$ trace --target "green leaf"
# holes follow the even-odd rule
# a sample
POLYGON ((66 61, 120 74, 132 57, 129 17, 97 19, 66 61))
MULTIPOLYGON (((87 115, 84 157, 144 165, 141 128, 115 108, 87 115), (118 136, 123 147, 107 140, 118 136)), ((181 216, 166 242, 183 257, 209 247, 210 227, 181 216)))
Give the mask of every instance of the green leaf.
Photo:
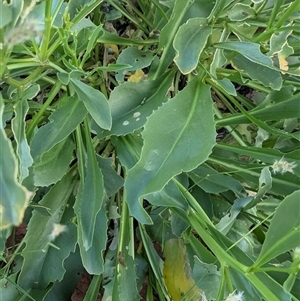
POLYGON ((167 101, 167 90, 171 87, 175 70, 173 70, 164 74, 154 81, 145 80, 137 83, 129 82, 124 83, 116 87, 112 92, 110 96, 109 103, 111 110, 113 123, 110 131, 103 131, 98 133, 99 138, 103 138, 109 135, 123 136, 140 128, 144 125, 148 117, 163 103, 167 101))
POLYGON ((124 81, 124 75, 125 75, 127 71, 135 71, 139 69, 142 69, 149 66, 154 58, 154 53, 150 51, 140 50, 136 47, 128 47, 122 51, 118 58, 116 63, 119 64, 127 64, 131 66, 116 73, 116 79, 119 83, 124 81))
POLYGON ((256 244, 254 238, 255 237, 253 233, 249 233, 249 229, 253 224, 250 222, 246 220, 236 219, 233 225, 226 235, 231 241, 236 242, 236 245, 244 252, 248 254, 253 256, 257 256, 257 255, 260 250, 261 246, 260 244, 256 244))
POLYGON ((163 73, 170 63, 171 63, 175 56, 175 51, 173 47, 173 40, 181 24, 184 23, 184 17, 188 9, 193 1, 189 0, 186 1, 176 0, 173 10, 171 18, 163 28, 160 35, 159 43, 158 48, 161 49, 163 48, 163 54, 160 63, 156 72, 156 77, 163 73))
POLYGON ((195 256, 195 261, 192 273, 194 279, 198 287, 204 292, 207 299, 208 300, 214 300, 216 299, 218 290, 216 288, 220 287, 221 276, 220 272, 217 270, 217 266, 213 264, 208 264, 204 262, 202 262, 199 258, 195 256))
POLYGON ((192 72, 197 66, 200 56, 207 42, 208 37, 210 36, 212 31, 211 27, 206 25, 207 20, 203 18, 194 18, 188 20, 185 24, 181 25, 174 38, 173 44, 176 54, 174 61, 178 67, 182 74, 188 74, 192 72))
POLYGON ((42 215, 38 212, 34 211, 29 223, 24 241, 27 244, 22 253, 24 259, 21 272, 17 282, 23 289, 34 288, 44 289, 51 282, 62 279, 65 271, 62 264, 64 260, 75 247, 76 239, 76 227, 68 221, 73 217, 72 209, 66 206, 76 183, 70 171, 63 179, 53 186, 49 192, 45 196, 40 203, 40 205, 50 208, 51 216, 42 215), (60 228, 55 226, 62 223, 64 227, 60 230, 66 230, 59 233, 60 228), (49 246, 51 241, 61 250, 49 246))
MULTIPOLYGON (((17 159, 14 153, 11 142, 7 137, 6 133, 3 127, 1 121, 0 127, 0 189, 1 193, 0 198, 0 230, 8 228, 13 225, 18 226, 22 222, 25 210, 27 206, 32 194, 23 186, 19 182, 17 177, 18 173, 18 166, 17 159)), ((2 96, 0 93, 0 120, 1 120, 4 108, 2 96)))
MULTIPOLYGON (((80 281, 81 276, 84 269, 82 264, 78 247, 77 247, 74 253, 70 253, 70 254, 64 261, 63 265, 66 271, 62 280, 55 282, 46 296, 42 301, 65 300, 69 300, 71 295, 74 293, 75 288, 80 281)), ((35 301, 40 300, 39 298, 35 301)))
POLYGON ((69 165, 73 157, 73 153, 75 146, 73 141, 70 137, 65 139, 57 144, 47 152, 42 155, 40 161, 34 164, 34 184, 37 186, 48 186, 55 183, 61 179, 67 172, 69 168, 69 165))
MULTIPOLYGON (((97 217, 102 207, 105 196, 105 192, 103 176, 98 164, 90 135, 86 136, 87 151, 86 156, 79 156, 80 164, 80 171, 84 169, 84 173, 80 172, 80 182, 75 204, 74 205, 74 209, 78 219, 80 238, 82 241, 83 246, 86 251, 92 247, 94 236, 97 217)), ((79 147, 83 149, 82 141, 79 141, 79 147)), ((89 133, 88 128, 85 128, 87 134, 89 133)))
POLYGON ((100 285, 102 281, 102 276, 96 275, 94 275, 90 284, 89 285, 88 289, 84 297, 83 301, 97 300, 97 298, 99 294, 100 285))
POLYGON ((0 29, 1 29, 7 25, 11 22, 13 16, 11 7, 6 3, 1 1, 0 4, 1 19, 0 20, 0 29))
POLYGON ((118 191, 123 186, 124 182, 123 178, 119 175, 117 173, 113 167, 113 160, 110 158, 103 158, 99 156, 96 156, 97 161, 103 175, 104 183, 105 190, 108 197, 110 197, 118 191))
POLYGON ((249 42, 220 42, 222 43, 218 43, 214 44, 215 47, 232 51, 240 53, 243 56, 254 63, 273 69, 276 69, 273 65, 272 61, 269 57, 262 54, 260 50, 260 45, 255 43, 249 42))
POLYGON ((255 196, 251 202, 245 207, 245 210, 249 209, 255 206, 260 202, 261 202, 263 197, 272 187, 272 178, 271 173, 269 169, 269 167, 266 167, 261 170, 261 174, 259 178, 259 185, 258 190, 255 196))
POLYGON ((213 117, 212 104, 209 87, 203 84, 201 78, 197 77, 188 83, 187 87, 166 103, 151 115, 146 122, 142 135, 144 140, 141 157, 137 164, 129 170, 125 181, 126 199, 129 205, 130 213, 141 222, 146 223, 152 222, 139 203, 143 195, 161 190, 173 176, 179 174, 183 171, 190 171, 206 160, 211 152, 212 148, 215 144, 215 125, 213 117))
MULTIPOLYGON (((116 266, 115 282, 114 282, 116 289, 114 289, 113 300, 115 300, 114 293, 118 294, 118 300, 123 301, 121 300, 126 300, 139 301, 140 299, 139 293, 137 289, 137 285, 136 264, 134 260, 134 256, 131 252, 131 244, 133 243, 130 238, 131 236, 129 231, 126 231, 122 238, 122 240, 124 247, 120 252, 119 250, 116 266)), ((127 225, 125 227, 129 230, 130 226, 131 218, 126 220, 127 225)))
POLYGON ((256 13, 254 9, 248 5, 240 3, 236 3, 227 13, 230 20, 233 21, 242 21, 246 19, 255 17, 256 13))
POLYGON ((94 49, 95 45, 97 42, 98 37, 102 34, 103 25, 101 23, 101 25, 95 28, 91 34, 89 38, 87 47, 85 52, 81 61, 80 67, 82 68, 85 62, 90 58, 90 54, 93 49, 94 49))
POLYGON ((269 87, 270 87, 275 90, 279 90, 282 86, 282 78, 280 72, 276 71, 269 67, 264 66, 266 65, 261 65, 248 59, 248 58, 238 54, 232 59, 233 65, 242 71, 242 72, 246 72, 252 79, 260 81, 264 86, 269 87))
POLYGON ((145 199, 146 199, 153 205, 159 206, 174 207, 184 210, 187 210, 188 207, 185 199, 173 181, 171 181, 160 191, 154 192, 150 194, 145 195, 145 199))
POLYGON ((298 190, 286 197, 278 207, 272 219, 260 254, 252 268, 259 267, 277 256, 294 248, 299 247, 300 225, 299 198, 300 200, 300 190, 298 190))
MULTIPOLYGON (((103 273, 104 267, 103 256, 103 252, 106 248, 107 242, 107 225, 108 221, 107 214, 105 206, 102 207, 95 217, 94 227, 93 225, 94 234, 91 238, 90 244, 90 248, 86 249, 86 238, 82 234, 82 225, 80 220, 78 220, 78 245, 79 245, 82 262, 87 272, 92 275, 99 275, 103 273)), ((92 212, 87 205, 86 211, 92 212)))
POLYGON ((26 126, 25 120, 29 107, 26 99, 20 99, 15 106, 15 116, 12 120, 12 129, 17 146, 16 152, 18 156, 19 162, 20 176, 19 174, 20 181, 27 177, 29 173, 28 168, 33 164, 33 160, 30 154, 30 150, 25 133, 25 124, 26 126))
POLYGON ((247 205, 253 198, 254 197, 243 197, 235 201, 229 213, 224 216, 216 226, 216 230, 217 228, 222 234, 226 235, 233 225, 236 219, 239 214, 247 205))
POLYGON ((259 44, 248 42, 223 42, 214 44, 215 47, 232 51, 239 53, 232 58, 234 65, 248 73, 251 78, 256 79, 262 82, 265 86, 270 87, 276 90, 280 89, 282 85, 282 79, 280 73, 273 65, 271 58, 261 53, 259 44))
POLYGON ((111 129, 112 121, 110 109, 108 102, 104 95, 99 91, 84 83, 79 80, 73 79, 71 77, 70 81, 78 97, 84 104, 86 108, 92 117, 99 126, 104 129, 111 129))
POLYGON ((11 301, 20 300, 18 299, 20 296, 20 292, 25 292, 16 284, 17 278, 19 273, 17 272, 18 273, 13 273, 7 277, 8 276, 3 276, 1 275, 0 283, 1 291, 1 298, 2 300, 11 301))
POLYGON ((49 118, 50 122, 39 129, 33 139, 31 143, 31 150, 32 156, 36 162, 39 157, 44 153, 49 151, 53 147, 67 137, 74 131, 77 126, 83 119, 86 114, 86 111, 82 102, 77 99, 79 98, 72 96, 74 97, 68 97, 64 99, 61 105, 49 118))

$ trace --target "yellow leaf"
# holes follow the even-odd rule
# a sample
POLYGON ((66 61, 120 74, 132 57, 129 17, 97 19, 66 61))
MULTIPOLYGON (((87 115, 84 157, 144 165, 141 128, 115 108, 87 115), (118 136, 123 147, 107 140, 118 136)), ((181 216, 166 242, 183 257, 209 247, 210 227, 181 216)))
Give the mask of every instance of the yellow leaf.
POLYGON ((185 247, 181 239, 177 238, 168 240, 165 244, 164 251, 164 255, 165 259, 163 271, 164 281, 169 293, 174 301, 202 301, 202 294, 201 290, 197 287, 193 278, 192 279, 191 270, 188 258, 185 247))
POLYGON ((131 82, 138 82, 144 77, 144 73, 141 69, 137 69, 139 70, 136 70, 136 72, 128 78, 128 81, 131 82))
POLYGON ((105 48, 111 48, 112 51, 117 54, 118 57, 119 53, 118 46, 114 44, 105 44, 105 48))

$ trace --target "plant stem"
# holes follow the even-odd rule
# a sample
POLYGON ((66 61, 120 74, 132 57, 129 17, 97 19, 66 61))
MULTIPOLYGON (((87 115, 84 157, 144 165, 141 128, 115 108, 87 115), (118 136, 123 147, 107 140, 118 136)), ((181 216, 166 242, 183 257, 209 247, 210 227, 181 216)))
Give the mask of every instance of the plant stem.
POLYGON ((47 52, 49 43, 50 41, 51 29, 52 21, 52 17, 51 13, 52 9, 52 0, 48 0, 44 2, 45 4, 45 19, 44 17, 45 28, 42 43, 41 41, 40 56, 39 54, 40 59, 42 62, 46 60, 48 56, 47 52))
POLYGON ((55 97, 60 90, 62 85, 58 80, 50 92, 46 101, 43 105, 42 107, 34 117, 28 127, 26 131, 26 133, 28 141, 30 141, 32 137, 33 132, 35 128, 38 124, 43 115, 55 97))

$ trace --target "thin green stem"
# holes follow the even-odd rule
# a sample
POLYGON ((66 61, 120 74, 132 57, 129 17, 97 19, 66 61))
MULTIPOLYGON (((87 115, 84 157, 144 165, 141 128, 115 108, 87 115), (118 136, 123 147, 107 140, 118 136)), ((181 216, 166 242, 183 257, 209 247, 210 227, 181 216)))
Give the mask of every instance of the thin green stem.
MULTIPOLYGON (((283 26, 284 24, 293 13, 299 10, 300 2, 300 0, 294 0, 296 1, 292 1, 290 5, 285 11, 284 13, 279 20, 275 23, 274 28, 279 28, 283 26)), ((282 2, 277 0, 275 3, 280 2, 282 2)))
POLYGON ((189 203, 196 211, 197 213, 201 218, 204 222, 213 227, 215 226, 213 224, 205 212, 197 201, 191 194, 179 181, 174 178, 171 180, 173 180, 180 191, 189 203))
POLYGON ((272 26, 275 19, 278 14, 280 9, 282 5, 285 1, 286 0, 276 0, 278 1, 274 1, 274 6, 271 12, 267 26, 267 29, 269 29, 273 27, 275 26, 272 26))
POLYGON ((42 41, 41 43, 40 54, 40 59, 41 61, 45 61, 48 57, 48 52, 47 54, 48 47, 50 40, 51 31, 52 19, 52 13, 51 15, 52 9, 52 0, 47 0, 49 1, 45 1, 45 19, 44 17, 45 28, 42 41))
POLYGON ((42 107, 34 117, 28 127, 26 131, 27 138, 30 142, 31 137, 36 126, 37 126, 45 112, 57 94, 60 90, 62 85, 58 80, 50 92, 49 92, 47 100, 45 102, 42 107))

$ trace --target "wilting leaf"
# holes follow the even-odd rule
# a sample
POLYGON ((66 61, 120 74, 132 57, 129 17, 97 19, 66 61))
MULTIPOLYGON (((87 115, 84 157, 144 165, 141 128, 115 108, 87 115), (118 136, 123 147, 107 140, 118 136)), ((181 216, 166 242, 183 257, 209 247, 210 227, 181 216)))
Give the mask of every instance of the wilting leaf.
POLYGON ((135 73, 128 78, 128 82, 138 82, 142 80, 145 74, 144 74, 143 70, 139 69, 135 72, 135 73))
POLYGON ((196 301, 201 300, 202 292, 197 286, 192 276, 191 270, 188 258, 185 247, 181 239, 174 238, 169 240, 165 243, 164 250, 164 257, 165 259, 163 271, 164 280, 169 293, 174 301, 188 300, 192 301, 196 301))

